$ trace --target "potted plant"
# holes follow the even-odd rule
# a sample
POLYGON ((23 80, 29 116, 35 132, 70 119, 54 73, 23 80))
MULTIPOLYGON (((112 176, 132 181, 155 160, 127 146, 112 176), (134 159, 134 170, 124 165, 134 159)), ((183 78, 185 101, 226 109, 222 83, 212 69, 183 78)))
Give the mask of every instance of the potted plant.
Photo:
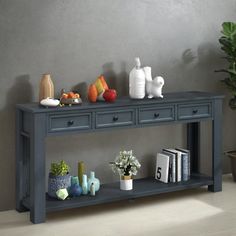
MULTIPOLYGON (((217 70, 217 72, 223 72, 227 74, 228 76, 221 81, 227 86, 227 87, 230 91, 232 95, 232 97, 229 102, 229 105, 231 109, 236 109, 236 23, 232 22, 224 22, 222 25, 222 29, 221 33, 224 35, 220 37, 219 41, 222 46, 221 49, 225 52, 226 56, 224 57, 228 62, 228 68, 226 69, 217 70)), ((234 180, 235 182, 236 180, 236 151, 229 151, 224 153, 231 159, 231 167, 234 180)))
POLYGON ((120 176, 120 189, 123 190, 132 190, 133 188, 133 176, 136 175, 138 170, 141 166, 141 165, 137 159, 133 154, 132 150, 128 151, 120 151, 119 156, 116 157, 115 161, 110 163, 112 169, 114 173, 118 173, 120 176))
POLYGON ((62 189, 69 188, 71 185, 71 177, 69 174, 69 167, 66 163, 66 162, 62 160, 58 163, 51 163, 51 167, 48 180, 48 192, 49 196, 57 198, 56 194, 57 190, 62 189))
POLYGON ((221 49, 225 52, 226 56, 224 57, 227 61, 228 63, 228 68, 219 70, 215 71, 217 72, 223 72, 227 74, 227 77, 221 80, 226 86, 230 91, 232 95, 232 97, 229 102, 229 106, 233 109, 236 109, 236 23, 232 22, 224 22, 222 25, 222 29, 221 33, 224 35, 220 37, 219 41, 222 46, 221 49))

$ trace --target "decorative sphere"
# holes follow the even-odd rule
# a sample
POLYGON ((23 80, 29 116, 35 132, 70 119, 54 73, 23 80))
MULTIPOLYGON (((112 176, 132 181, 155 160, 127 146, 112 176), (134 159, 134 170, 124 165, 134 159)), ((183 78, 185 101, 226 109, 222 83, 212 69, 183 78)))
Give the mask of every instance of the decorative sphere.
POLYGON ((69 189, 69 195, 72 197, 77 197, 81 195, 82 191, 82 189, 80 185, 78 184, 73 184, 69 189))

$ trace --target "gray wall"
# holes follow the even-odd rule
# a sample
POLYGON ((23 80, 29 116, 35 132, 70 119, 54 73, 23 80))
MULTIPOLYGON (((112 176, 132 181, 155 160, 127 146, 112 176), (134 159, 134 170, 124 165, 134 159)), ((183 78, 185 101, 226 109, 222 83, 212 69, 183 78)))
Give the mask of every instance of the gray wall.
MULTIPOLYGON (((116 87, 120 95, 127 94, 128 73, 133 65, 133 58, 139 55, 144 65, 152 66, 154 75, 163 75, 166 83, 164 88, 164 92, 190 90, 218 91, 227 95, 227 100, 230 96, 219 82, 223 75, 215 74, 213 70, 224 67, 224 61, 220 58, 221 54, 217 40, 220 35, 220 26, 223 21, 236 21, 236 0, 177 0, 39 0, 0 0, 0 122, 1 126, 0 147, 1 168, 0 175, 1 196, 0 210, 14 209, 15 169, 14 156, 15 152, 14 119, 14 104, 24 102, 37 101, 39 81, 42 73, 48 72, 52 74, 57 94, 61 88, 70 89, 75 86, 84 91, 85 85, 94 81, 99 74, 104 73, 111 87, 116 87)), ((78 160, 85 160, 88 170, 94 169, 103 182, 115 181, 118 177, 111 172, 108 164, 121 149, 133 149, 143 165, 138 177, 149 175, 153 169, 155 153, 163 147, 174 146, 184 146, 186 142, 185 137, 186 127, 181 125, 152 128, 126 130, 93 134, 83 134, 75 136, 64 136, 47 139, 47 172, 51 161, 65 159, 72 166, 72 173, 76 175, 76 165, 78 160)), ((236 147, 235 123, 236 112, 229 109, 225 100, 224 109, 224 137, 223 149, 227 150, 236 147)), ((203 153, 201 161, 203 171, 209 172, 210 138, 210 124, 206 122, 203 126, 203 153)), ((229 172, 228 159, 224 159, 224 171, 229 172)))

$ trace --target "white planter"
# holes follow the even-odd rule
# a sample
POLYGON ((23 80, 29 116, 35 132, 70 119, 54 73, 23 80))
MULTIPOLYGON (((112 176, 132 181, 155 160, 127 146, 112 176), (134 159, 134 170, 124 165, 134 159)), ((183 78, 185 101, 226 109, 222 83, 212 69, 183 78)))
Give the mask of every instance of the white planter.
POLYGON ((133 188, 133 179, 131 178, 129 179, 120 179, 120 189, 123 190, 132 190, 133 188))

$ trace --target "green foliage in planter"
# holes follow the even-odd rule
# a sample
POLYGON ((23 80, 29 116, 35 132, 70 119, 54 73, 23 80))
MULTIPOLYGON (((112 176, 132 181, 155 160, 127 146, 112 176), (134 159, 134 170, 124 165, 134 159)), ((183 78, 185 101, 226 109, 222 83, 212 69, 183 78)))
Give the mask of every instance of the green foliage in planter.
POLYGON ((230 22, 224 22, 222 25, 222 29, 221 33, 224 35, 219 39, 220 44, 222 45, 221 49, 225 52, 226 56, 227 57, 223 57, 228 61, 229 65, 227 69, 223 69, 216 71, 219 72, 224 72, 228 74, 228 76, 224 79, 222 81, 227 87, 231 92, 233 96, 236 96, 236 23, 230 22))
POLYGON ((63 176, 67 174, 68 174, 70 168, 69 167, 66 163, 66 162, 62 160, 63 161, 61 161, 58 163, 51 163, 51 167, 50 171, 52 175, 57 176, 63 176))
POLYGON ((141 165, 137 159, 133 154, 132 150, 128 151, 120 151, 119 156, 117 156, 114 162, 110 162, 110 165, 114 173, 118 173, 121 176, 129 176, 136 175, 138 170, 141 166, 141 165))

